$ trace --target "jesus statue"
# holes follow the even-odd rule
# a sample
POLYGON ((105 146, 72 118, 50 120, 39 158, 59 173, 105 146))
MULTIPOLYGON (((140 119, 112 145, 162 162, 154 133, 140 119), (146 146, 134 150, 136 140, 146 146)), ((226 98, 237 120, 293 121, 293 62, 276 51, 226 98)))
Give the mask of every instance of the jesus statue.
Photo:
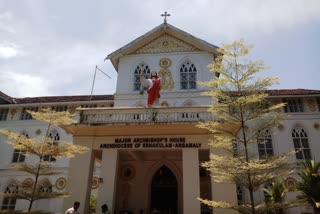
POLYGON ((146 79, 144 76, 144 74, 142 70, 140 73, 140 80, 142 85, 147 88, 148 98, 147 102, 148 106, 148 107, 152 107, 155 103, 155 105, 159 105, 160 91, 161 87, 160 85, 161 79, 158 75, 156 71, 152 71, 150 75, 150 78, 146 79))

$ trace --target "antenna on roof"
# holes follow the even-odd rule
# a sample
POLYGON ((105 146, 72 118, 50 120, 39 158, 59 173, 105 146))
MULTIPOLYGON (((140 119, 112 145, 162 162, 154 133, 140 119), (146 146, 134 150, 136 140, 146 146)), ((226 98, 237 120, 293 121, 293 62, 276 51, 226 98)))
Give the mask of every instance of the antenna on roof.
POLYGON ((92 99, 93 92, 95 81, 97 70, 104 74, 106 76, 110 79, 111 79, 111 77, 103 71, 101 69, 100 70, 96 64, 94 75, 92 86, 90 97, 89 101, 93 100, 92 99))

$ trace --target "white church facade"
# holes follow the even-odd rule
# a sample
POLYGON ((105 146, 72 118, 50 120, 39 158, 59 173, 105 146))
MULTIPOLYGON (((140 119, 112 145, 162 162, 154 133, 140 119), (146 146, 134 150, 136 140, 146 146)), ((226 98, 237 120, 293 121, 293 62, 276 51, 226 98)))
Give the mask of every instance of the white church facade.
MULTIPOLYGON (((213 98, 201 95, 206 89, 198 85, 196 81, 207 81, 215 76, 206 66, 212 63, 217 55, 217 47, 191 35, 165 22, 130 43, 110 54, 105 58, 111 61, 118 74, 116 91, 114 95, 74 96, 15 98, 0 92, 0 129, 9 129, 33 137, 43 134, 45 126, 31 118, 24 110, 36 110, 45 106, 60 111, 68 110, 76 113, 76 123, 63 129, 56 127, 49 131, 59 139, 71 141, 75 144, 88 147, 90 151, 71 159, 64 158, 51 161, 62 174, 46 178, 42 178, 42 182, 59 191, 71 191, 70 198, 43 200, 35 203, 35 208, 62 214, 75 201, 80 201, 80 213, 89 213, 89 201, 91 194, 97 198, 97 213, 101 213, 101 205, 107 204, 112 213, 151 213, 155 208, 164 214, 234 213, 226 210, 214 210, 199 203, 198 197, 235 203, 246 199, 246 192, 234 184, 218 183, 212 180, 209 173, 200 167, 200 163, 209 160, 209 152, 214 152, 208 145, 209 136, 207 130, 196 128, 197 122, 215 120, 215 116, 207 111, 213 98), (154 70, 160 73, 163 80, 159 105, 151 108, 146 107, 147 94, 140 85, 140 70, 147 74, 154 70), (82 110, 75 110, 80 106, 82 110)), ((270 102, 284 101, 289 104, 281 110, 290 116, 271 132, 266 143, 254 148, 261 157, 268 155, 279 154, 295 149, 302 149, 306 151, 300 156, 291 157, 293 162, 311 158, 319 161, 320 143, 320 90, 293 89, 289 90, 268 90, 270 102), (302 137, 306 143, 302 144, 302 137)), ((15 182, 33 178, 28 175, 22 174, 10 168, 10 164, 16 162, 32 161, 32 157, 25 157, 21 151, 14 150, 5 143, 6 139, 0 135, 0 192, 9 192, 15 182)), ((1 209, 26 209, 26 204, 23 200, 0 199, 1 209)), ((298 207, 287 211, 287 213, 313 213, 308 207, 298 207)), ((287 186, 300 179, 294 174, 284 179, 287 186)), ((263 201, 264 194, 262 190, 254 196, 263 201)), ((290 191, 287 197, 296 198, 296 193, 290 191)))

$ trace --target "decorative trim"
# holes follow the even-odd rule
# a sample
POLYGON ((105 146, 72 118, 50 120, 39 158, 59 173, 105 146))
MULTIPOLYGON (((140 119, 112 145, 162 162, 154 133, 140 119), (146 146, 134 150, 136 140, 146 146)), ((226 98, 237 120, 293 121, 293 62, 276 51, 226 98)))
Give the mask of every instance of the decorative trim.
POLYGON ((290 191, 294 191, 294 187, 297 183, 297 182, 294 178, 290 177, 288 177, 285 181, 285 187, 290 191))
POLYGON ((32 190, 34 182, 32 178, 27 178, 22 182, 22 186, 24 190, 32 190))
POLYGON ((38 128, 35 132, 36 135, 40 135, 41 134, 41 130, 39 129, 38 128))
POLYGON ((135 175, 135 170, 133 166, 131 165, 126 165, 122 167, 120 172, 120 176, 122 180, 128 181, 132 179, 135 175))
POLYGON ((66 179, 63 177, 61 177, 57 179, 55 183, 55 187, 59 190, 61 190, 65 188, 67 183, 66 179))
POLYGON ((172 90, 174 87, 174 81, 173 79, 171 70, 168 68, 170 67, 172 63, 170 59, 168 58, 162 58, 159 62, 159 64, 162 68, 159 73, 159 75, 161 78, 161 89, 164 90, 172 90))
POLYGON ((97 189, 99 186, 100 181, 99 177, 94 176, 92 179, 92 187, 91 185, 92 189, 97 189))
POLYGON ((282 131, 284 128, 283 123, 282 125, 281 123, 277 126, 280 131, 282 131))
MULTIPOLYGON (((205 91, 193 90, 195 91, 191 91, 173 92, 164 92, 166 91, 161 92, 161 97, 164 98, 186 98, 184 97, 191 98, 199 98, 200 96, 205 97, 210 97, 208 96, 203 96, 201 93, 205 91)), ((141 97, 141 95, 136 93, 128 94, 117 94, 115 100, 125 100, 129 99, 129 100, 142 98, 141 97)))
POLYGON ((160 106, 165 107, 169 107, 169 103, 165 100, 166 101, 162 101, 160 105, 160 106))
POLYGON ((136 51, 137 54, 151 54, 160 53, 179 52, 185 52, 198 50, 196 48, 180 40, 168 35, 169 34, 163 34, 165 35, 159 37, 136 51))
POLYGON ((161 68, 168 68, 172 65, 172 61, 168 58, 162 58, 161 60, 160 58, 159 65, 161 68))

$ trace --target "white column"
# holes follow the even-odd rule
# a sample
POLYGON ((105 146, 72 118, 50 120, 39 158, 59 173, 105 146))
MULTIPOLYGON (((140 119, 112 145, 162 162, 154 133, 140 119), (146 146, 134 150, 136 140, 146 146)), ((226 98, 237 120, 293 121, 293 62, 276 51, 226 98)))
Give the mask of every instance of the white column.
POLYGON ((199 156, 198 149, 193 149, 185 148, 187 149, 183 149, 183 156, 182 160, 183 164, 183 213, 186 214, 200 214, 200 201, 196 199, 201 196, 200 195, 200 191, 199 168, 199 156))
POLYGON ((98 213, 102 213, 101 210, 101 206, 106 203, 109 209, 110 213, 114 213, 115 201, 116 193, 115 195, 117 182, 116 181, 117 172, 118 152, 116 149, 103 149, 102 152, 101 171, 101 178, 103 179, 103 183, 99 186, 97 203, 96 212, 98 213))
POLYGON ((93 169, 94 159, 93 151, 91 150, 83 154, 79 154, 72 158, 71 157, 69 168, 67 184, 67 191, 71 192, 71 196, 64 199, 64 209, 63 214, 65 210, 73 206, 74 201, 80 201, 79 213, 89 213, 89 201, 91 192, 92 176, 93 169))
MULTIPOLYGON (((211 183, 212 199, 214 201, 222 201, 227 202, 233 204, 237 204, 237 197, 236 190, 236 186, 235 184, 225 183, 219 183, 214 181, 212 177, 211 179, 211 183)), ((235 214, 238 212, 231 210, 214 208, 213 211, 214 214, 235 214)), ((218 153, 218 151, 212 148, 210 148, 210 153, 218 153)), ((220 151, 219 154, 221 154, 224 152, 220 151)), ((226 154, 226 156, 228 155, 230 154, 226 154)))

